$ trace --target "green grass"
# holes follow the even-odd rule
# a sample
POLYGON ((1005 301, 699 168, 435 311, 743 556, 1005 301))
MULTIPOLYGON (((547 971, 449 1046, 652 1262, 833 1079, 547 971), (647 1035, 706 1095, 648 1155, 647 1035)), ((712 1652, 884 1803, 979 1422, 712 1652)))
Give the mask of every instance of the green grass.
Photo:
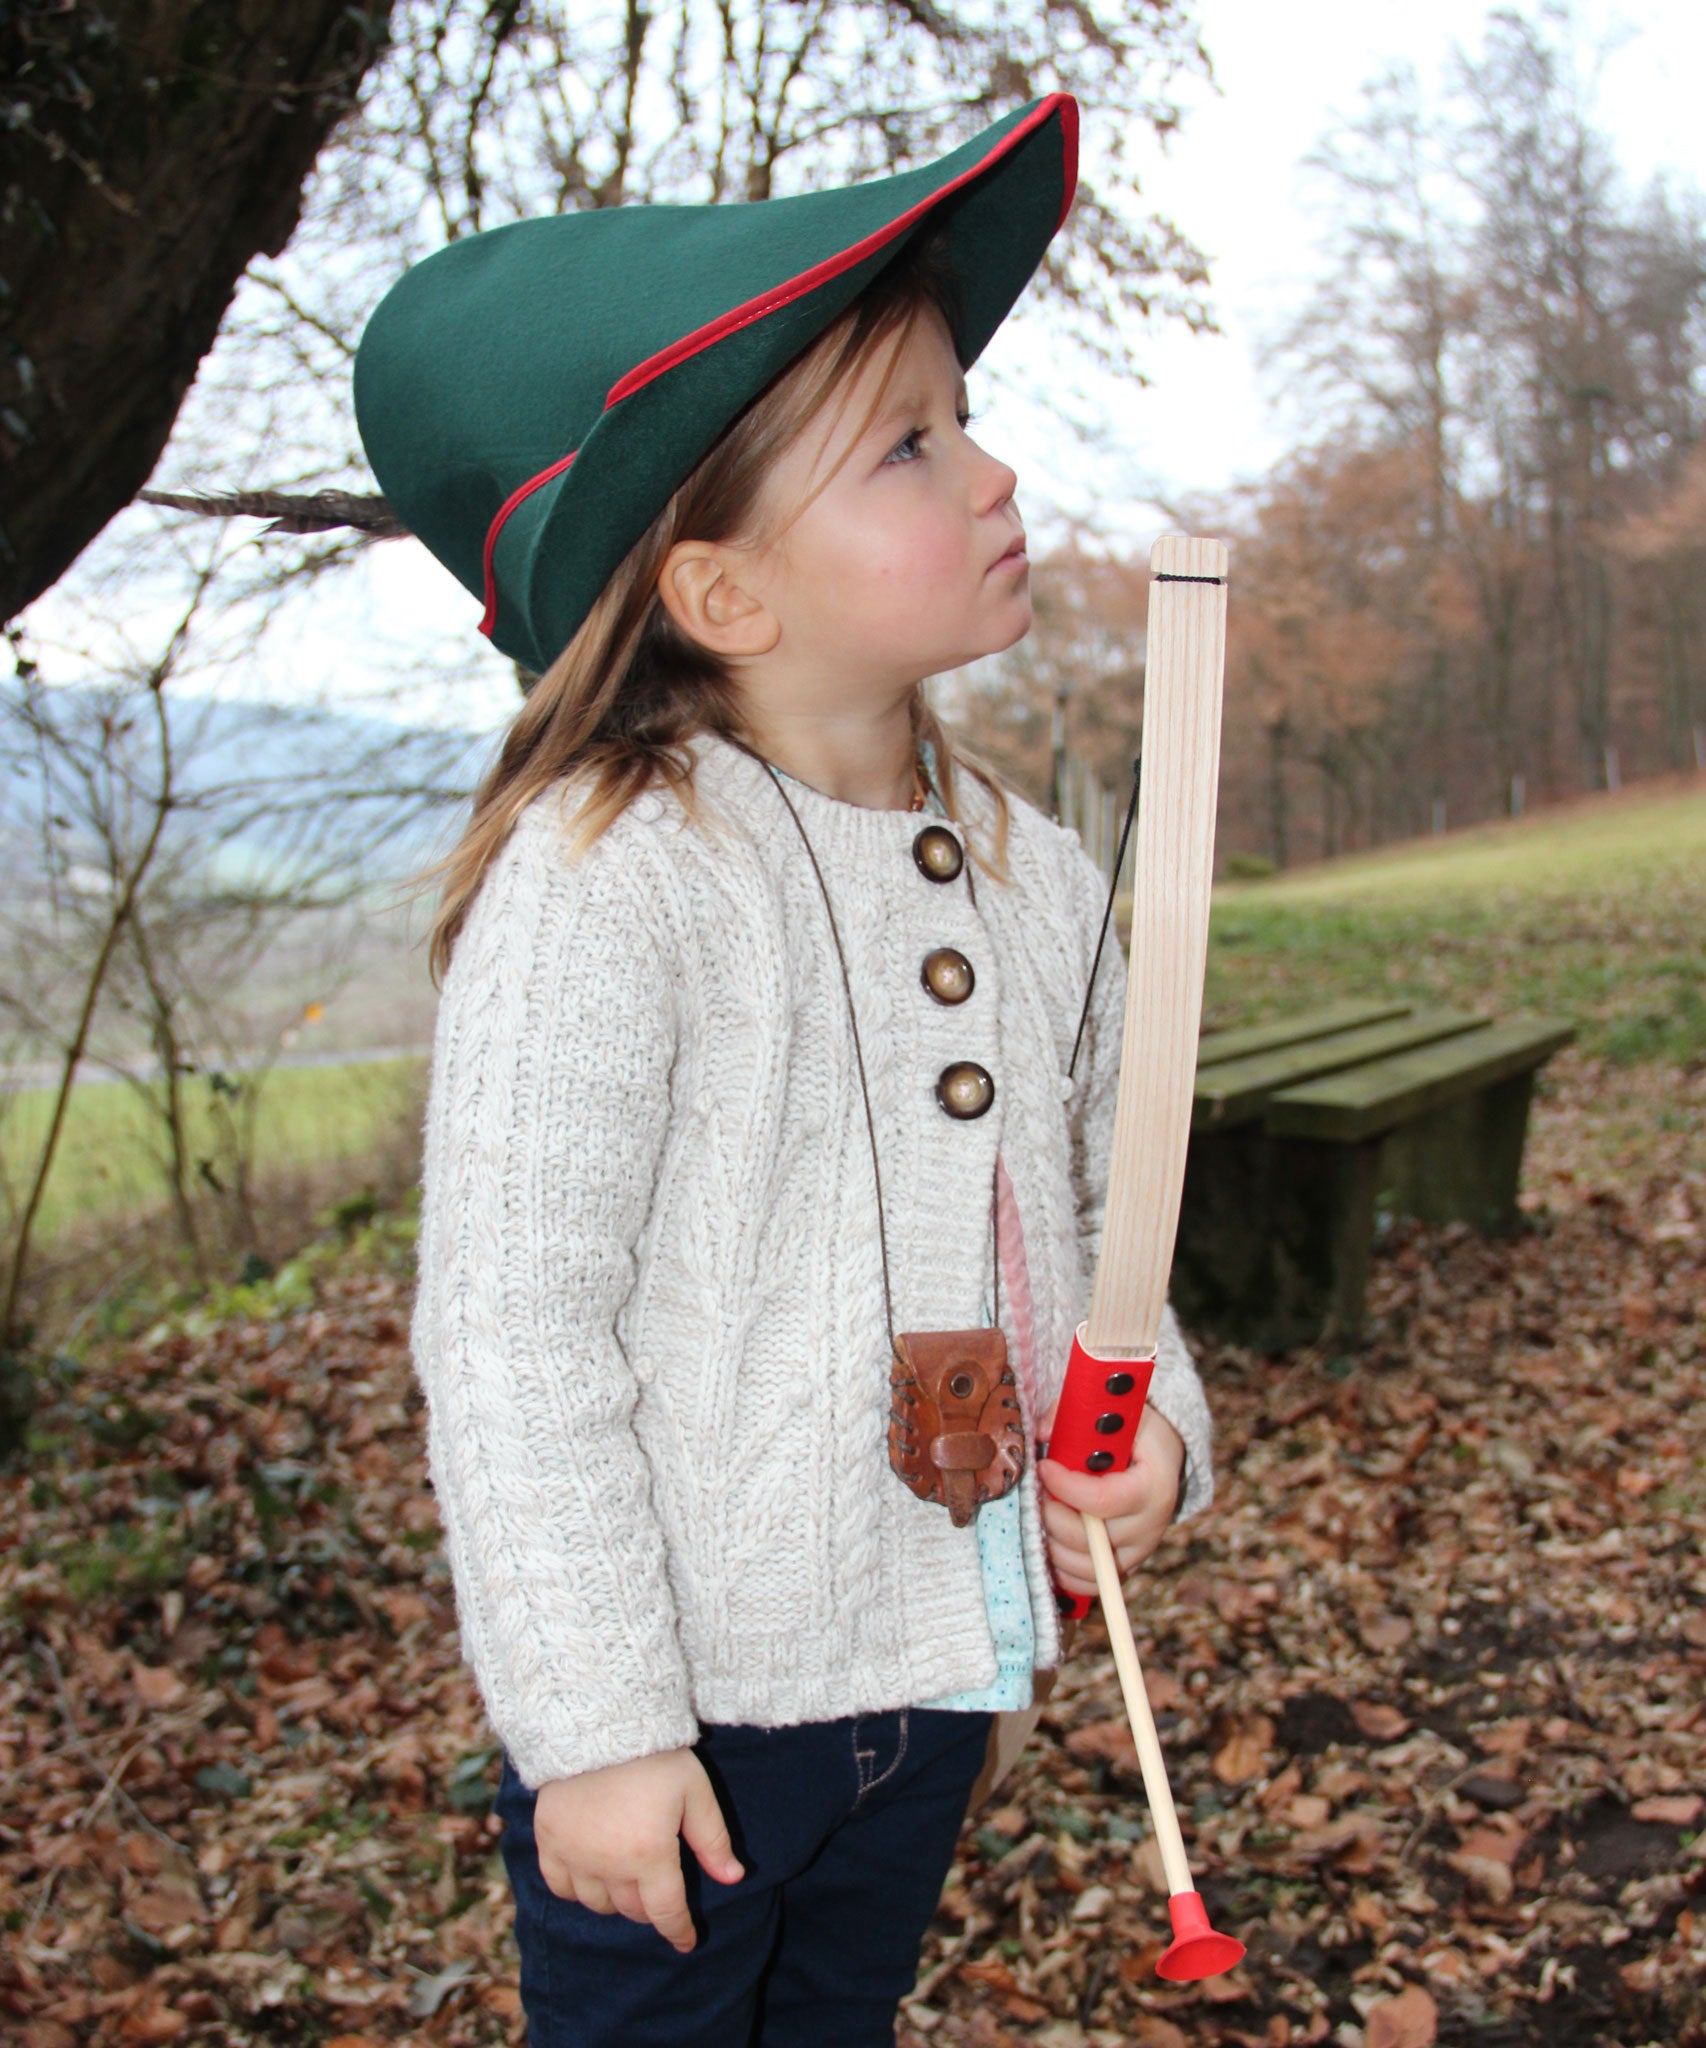
MULTIPOLYGON (((1511 824, 1489 826, 1216 890, 1204 1017, 1214 1028, 1243 1024, 1350 995, 1450 1002, 1491 1013, 1541 1009, 1577 1020, 1584 1050, 1620 1063, 1690 1063, 1706 1055, 1706 789, 1594 800, 1511 824)), ((358 1066, 278 1069, 263 1083, 256 1160, 258 1174, 370 1160, 415 1112, 425 1075, 418 1058, 358 1066)), ((39 1225, 42 1243, 81 1222, 159 1208, 163 1200, 158 1131, 132 1087, 111 1083, 78 1087, 39 1225)), ((48 1090, 0 1096, 0 1169, 15 1208, 52 1106, 48 1090)), ((214 1151, 205 1082, 191 1082, 198 1149, 214 1151)))
MULTIPOLYGON (((422 1059, 402 1058, 343 1066, 279 1068, 262 1082, 254 1148, 256 1177, 374 1157, 414 1113, 425 1078, 422 1059)), ((44 1244, 75 1225, 118 1214, 159 1209, 165 1200, 162 1127, 134 1088, 122 1083, 80 1084, 73 1093, 38 1227, 38 1240, 44 1244)), ((54 1100, 49 1090, 28 1090, 0 1097, 0 1158, 9 1213, 14 1213, 34 1168, 54 1100)), ((188 1083, 194 1157, 211 1156, 219 1172, 224 1163, 205 1081, 188 1083)))
POLYGON ((1706 1057, 1706 789, 1593 800, 1514 823, 1491 826, 1216 890, 1204 1017, 1214 1027, 1235 1026, 1350 995, 1443 1001, 1490 1013, 1524 1009, 1563 1014, 1578 1021, 1584 1051, 1621 1063, 1686 1063, 1706 1057))

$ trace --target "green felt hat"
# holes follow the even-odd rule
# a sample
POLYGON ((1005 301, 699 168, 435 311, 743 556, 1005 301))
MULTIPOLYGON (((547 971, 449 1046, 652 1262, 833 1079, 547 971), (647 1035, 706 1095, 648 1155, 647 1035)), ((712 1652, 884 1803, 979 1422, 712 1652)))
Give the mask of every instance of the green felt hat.
POLYGON ((1016 300, 1066 214, 1075 187, 1077 105, 1058 93, 1019 109, 930 166, 849 187, 745 204, 632 206, 577 212, 506 225, 453 243, 409 270, 380 302, 361 340, 353 375, 357 423, 372 468, 397 515, 486 606, 481 628, 506 655, 538 673, 568 644, 607 580, 701 458, 745 405, 820 334, 926 222, 941 229, 957 305, 954 340, 961 365, 971 365, 1016 300))

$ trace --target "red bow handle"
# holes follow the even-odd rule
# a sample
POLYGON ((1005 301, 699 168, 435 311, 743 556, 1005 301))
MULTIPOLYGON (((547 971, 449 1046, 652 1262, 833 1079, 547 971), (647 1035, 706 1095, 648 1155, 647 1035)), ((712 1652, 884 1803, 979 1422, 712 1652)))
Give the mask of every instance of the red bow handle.
MULTIPOLYGON (((1153 1358, 1099 1358, 1086 1347, 1086 1324, 1077 1326, 1051 1435, 1038 1451, 1073 1470, 1095 1475, 1123 1469, 1130 1464, 1155 1362, 1153 1358)), ((1062 1616, 1083 1619, 1090 1613, 1091 1599, 1056 1589, 1056 1597, 1062 1616)))

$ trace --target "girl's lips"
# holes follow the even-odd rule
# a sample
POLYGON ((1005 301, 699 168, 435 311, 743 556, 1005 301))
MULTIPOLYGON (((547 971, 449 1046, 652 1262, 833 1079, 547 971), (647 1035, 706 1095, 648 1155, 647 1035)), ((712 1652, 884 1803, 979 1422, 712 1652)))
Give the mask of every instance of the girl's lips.
POLYGON ((1025 537, 1020 534, 992 567, 1008 565, 1016 561, 1028 564, 1025 537))

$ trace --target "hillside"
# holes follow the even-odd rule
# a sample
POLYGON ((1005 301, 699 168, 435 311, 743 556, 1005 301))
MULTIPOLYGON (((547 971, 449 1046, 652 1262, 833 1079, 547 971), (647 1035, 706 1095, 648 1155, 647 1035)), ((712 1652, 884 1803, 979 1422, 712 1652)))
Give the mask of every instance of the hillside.
POLYGON ((1347 994, 1443 999, 1490 1011, 1523 1008, 1561 1011, 1579 1020, 1584 1051, 1619 1065, 1692 1062, 1706 1056, 1706 976, 1699 936, 1706 928, 1706 780, 1694 779, 1588 800, 1529 817, 1308 867, 1260 882, 1221 885, 1215 896, 1206 1009, 1214 1025, 1230 1025, 1347 994))

